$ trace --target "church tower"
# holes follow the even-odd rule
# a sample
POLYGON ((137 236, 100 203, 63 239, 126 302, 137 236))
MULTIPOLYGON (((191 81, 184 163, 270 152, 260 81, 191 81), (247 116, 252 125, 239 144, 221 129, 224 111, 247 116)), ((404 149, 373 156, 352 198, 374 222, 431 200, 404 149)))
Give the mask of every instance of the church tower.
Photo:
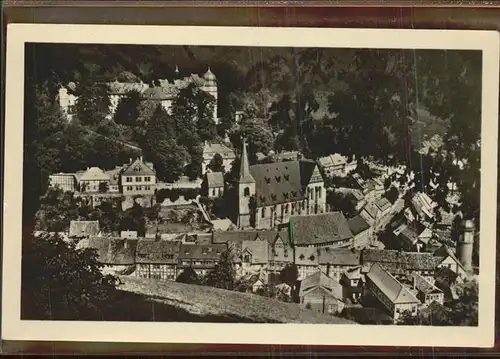
POLYGON ((241 158, 240 169, 238 183, 238 213, 237 224, 238 228, 242 228, 249 227, 251 222, 250 219, 250 200, 251 196, 255 196, 256 182, 250 172, 246 147, 246 141, 247 140, 243 139, 243 146, 241 158))
POLYGON ((472 260, 474 240, 474 234, 475 228, 474 223, 470 220, 466 220, 463 224, 462 232, 459 237, 457 245, 457 254, 458 258, 462 264, 468 272, 472 272, 472 260))
POLYGON ((218 121, 217 109, 218 103, 218 93, 217 80, 215 75, 211 72, 211 71, 209 66, 207 72, 203 75, 203 79, 204 81, 202 89, 209 94, 213 96, 215 100, 214 109, 214 121, 217 125, 218 121))
POLYGON ((177 65, 176 65, 174 73, 174 80, 177 80, 181 78, 179 69, 177 65))

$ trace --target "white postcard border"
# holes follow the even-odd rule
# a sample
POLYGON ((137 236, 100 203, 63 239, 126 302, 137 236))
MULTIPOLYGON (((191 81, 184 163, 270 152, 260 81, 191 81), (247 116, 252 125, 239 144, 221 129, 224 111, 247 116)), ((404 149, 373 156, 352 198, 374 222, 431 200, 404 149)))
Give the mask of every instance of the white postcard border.
POLYGON ((447 30, 338 29, 299 28, 211 27, 101 25, 23 24, 9 24, 7 31, 4 204, 3 231, 2 333, 3 340, 32 340, 122 342, 279 344, 326 345, 480 347, 491 347, 494 343, 496 239, 497 155, 499 76, 499 34, 493 31, 447 30), (26 42, 128 44, 305 47, 387 48, 442 49, 474 49, 483 51, 482 138, 481 214, 480 253, 481 273, 479 281, 479 327, 421 327, 399 326, 311 324, 235 324, 131 322, 33 321, 20 321, 21 255, 21 219, 22 201, 24 62, 24 47, 26 42))

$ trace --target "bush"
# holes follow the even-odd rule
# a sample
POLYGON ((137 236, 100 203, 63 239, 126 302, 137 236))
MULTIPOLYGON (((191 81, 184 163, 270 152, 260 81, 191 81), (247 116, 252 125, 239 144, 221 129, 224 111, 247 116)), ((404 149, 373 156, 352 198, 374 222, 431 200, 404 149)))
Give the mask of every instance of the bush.
POLYGON ((178 200, 180 196, 184 196, 185 199, 188 200, 196 199, 197 196, 200 195, 200 189, 194 188, 173 188, 169 189, 161 189, 156 192, 156 199, 158 203, 163 202, 167 197, 172 203, 178 200))

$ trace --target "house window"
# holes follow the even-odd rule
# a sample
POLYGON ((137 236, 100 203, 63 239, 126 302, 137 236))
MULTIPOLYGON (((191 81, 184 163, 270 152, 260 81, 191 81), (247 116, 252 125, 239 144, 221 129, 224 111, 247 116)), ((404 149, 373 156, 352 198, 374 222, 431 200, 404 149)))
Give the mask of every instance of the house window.
POLYGON ((142 186, 138 186, 135 188, 139 191, 142 190, 142 186))
POLYGON ((126 177, 126 182, 132 182, 132 177, 126 177))
POLYGON ((143 177, 138 176, 140 177, 136 177, 136 182, 141 182, 142 178, 143 177))
POLYGON ((212 191, 212 195, 215 196, 216 194, 216 192, 215 187, 212 191))
POLYGON ((244 262, 248 263, 249 261, 250 263, 250 255, 246 254, 244 256, 244 260, 243 258, 244 262))
POLYGON ((289 206, 288 202, 285 206, 285 212, 287 215, 289 210, 289 206))
POLYGON ((151 181, 151 177, 147 176, 149 177, 144 177, 144 181, 146 182, 150 182, 151 181))
POLYGON ((261 211, 261 218, 265 218, 266 213, 266 209, 264 206, 261 211))
POLYGON ((250 195, 250 191, 249 187, 246 187, 244 190, 244 196, 246 197, 250 195))
POLYGON ((130 191, 131 191, 133 187, 131 186, 127 186, 127 190, 130 191))
POLYGON ((321 187, 318 187, 318 198, 321 198, 322 190, 321 192, 321 187))
POLYGON ((150 186, 145 186, 145 190, 150 190, 150 186))

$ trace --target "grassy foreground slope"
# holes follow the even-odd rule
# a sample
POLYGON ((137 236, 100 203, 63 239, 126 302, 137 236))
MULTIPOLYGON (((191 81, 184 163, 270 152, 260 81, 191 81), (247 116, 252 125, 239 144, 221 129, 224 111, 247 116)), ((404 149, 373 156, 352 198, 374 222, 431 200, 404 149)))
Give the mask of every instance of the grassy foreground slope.
POLYGON ((153 305, 160 305, 178 309, 181 313, 186 313, 187 321, 245 322, 249 323, 320 323, 343 324, 355 324, 355 322, 332 316, 318 314, 310 310, 300 308, 298 304, 284 302, 252 294, 242 293, 209 287, 127 276, 120 277, 123 283, 117 288, 122 291, 142 296, 153 305))

